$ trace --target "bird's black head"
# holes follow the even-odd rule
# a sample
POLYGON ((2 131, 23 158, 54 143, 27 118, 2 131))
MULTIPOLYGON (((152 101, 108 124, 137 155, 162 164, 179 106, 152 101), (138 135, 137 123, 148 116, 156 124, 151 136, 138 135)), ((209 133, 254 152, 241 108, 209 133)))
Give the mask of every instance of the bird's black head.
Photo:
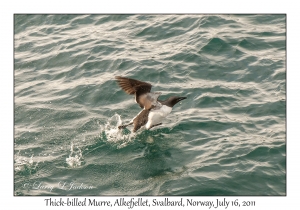
POLYGON ((171 97, 165 101, 164 100, 163 104, 168 106, 171 107, 172 107, 179 102, 187 98, 185 97, 181 97, 173 96, 171 97))

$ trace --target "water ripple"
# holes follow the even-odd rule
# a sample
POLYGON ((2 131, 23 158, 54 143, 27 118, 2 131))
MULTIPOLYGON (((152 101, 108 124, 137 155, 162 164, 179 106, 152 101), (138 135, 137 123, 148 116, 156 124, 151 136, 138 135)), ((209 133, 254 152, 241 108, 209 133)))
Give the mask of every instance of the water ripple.
POLYGON ((15 135, 14 139, 15 155, 15 195, 286 195, 286 189, 286 45, 286 15, 14 15, 14 111, 15 135), (121 91, 114 80, 116 74, 150 82, 153 86, 152 90, 162 92, 161 100, 173 95, 187 96, 186 100, 176 105, 162 125, 149 131, 141 129, 136 135, 129 130, 119 131, 116 126, 122 122, 127 122, 140 111, 132 97, 121 91), (80 190, 69 192, 57 188, 50 192, 46 189, 23 189, 27 179, 51 185, 57 184, 57 180, 69 182, 74 181, 94 186, 90 191, 80 190))

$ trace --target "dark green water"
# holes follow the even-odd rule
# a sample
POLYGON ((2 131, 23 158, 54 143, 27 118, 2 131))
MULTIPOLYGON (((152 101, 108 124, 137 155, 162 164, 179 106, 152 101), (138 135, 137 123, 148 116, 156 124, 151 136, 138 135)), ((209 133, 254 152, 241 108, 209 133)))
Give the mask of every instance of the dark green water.
POLYGON ((14 169, 14 195, 286 195, 286 15, 14 15, 14 22, 14 169), (153 85, 152 90, 162 92, 161 100, 173 95, 184 96, 188 98, 176 105, 162 125, 151 130, 140 130, 136 135, 127 130, 118 133, 116 126, 121 122, 127 122, 140 111, 132 96, 125 94, 118 86, 114 78, 117 74, 149 82, 153 85))

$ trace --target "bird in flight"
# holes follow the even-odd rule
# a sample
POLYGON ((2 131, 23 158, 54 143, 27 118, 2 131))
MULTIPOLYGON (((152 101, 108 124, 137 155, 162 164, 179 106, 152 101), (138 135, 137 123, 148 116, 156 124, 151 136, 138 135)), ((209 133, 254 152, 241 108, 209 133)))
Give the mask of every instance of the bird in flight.
POLYGON ((128 126, 133 124, 133 132, 135 132, 143 126, 145 125, 146 129, 150 129, 156 126, 161 125, 164 118, 172 111, 172 107, 176 104, 182 100, 186 99, 186 97, 181 97, 173 96, 163 101, 157 98, 162 94, 159 92, 151 92, 152 85, 146 82, 141 81, 129 78, 119 76, 115 76, 116 79, 119 85, 126 93, 131 95, 135 95, 135 100, 139 105, 142 109, 128 124, 125 124, 118 127, 120 129, 126 128, 128 126))

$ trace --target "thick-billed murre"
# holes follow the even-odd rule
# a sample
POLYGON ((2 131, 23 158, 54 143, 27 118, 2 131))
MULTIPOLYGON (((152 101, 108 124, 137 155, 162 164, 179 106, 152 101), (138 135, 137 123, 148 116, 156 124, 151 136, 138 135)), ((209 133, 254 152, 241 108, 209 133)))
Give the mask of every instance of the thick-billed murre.
POLYGON ((135 132, 141 127, 145 125, 146 129, 150 129, 156 126, 161 125, 162 120, 172 111, 172 107, 177 103, 182 100, 186 99, 186 97, 181 97, 173 96, 164 101, 159 100, 158 97, 162 94, 159 92, 150 92, 152 85, 148 83, 133 79, 119 76, 115 76, 119 85, 126 93, 131 95, 135 94, 136 103, 138 103, 143 110, 138 113, 136 117, 135 117, 127 124, 122 125, 118 127, 120 129, 125 128, 128 126, 133 124, 134 128, 133 127, 133 132, 135 132))

